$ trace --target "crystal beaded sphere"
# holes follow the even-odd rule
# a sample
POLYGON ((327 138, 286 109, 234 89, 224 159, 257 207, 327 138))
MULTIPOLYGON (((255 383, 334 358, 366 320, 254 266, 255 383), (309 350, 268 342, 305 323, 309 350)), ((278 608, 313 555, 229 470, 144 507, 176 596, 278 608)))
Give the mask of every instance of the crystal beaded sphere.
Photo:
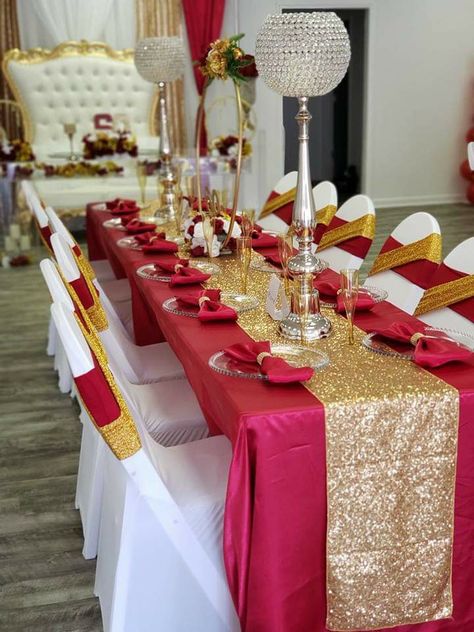
POLYGON ((147 81, 157 83, 174 81, 182 75, 184 70, 184 51, 182 39, 178 37, 155 37, 140 40, 137 44, 135 50, 135 65, 140 75, 147 81))
POLYGON ((333 12, 300 12, 268 15, 257 36, 255 56, 259 74, 270 88, 283 96, 304 97, 323 95, 334 89, 346 74, 350 58, 350 44, 347 31, 341 19, 333 12))

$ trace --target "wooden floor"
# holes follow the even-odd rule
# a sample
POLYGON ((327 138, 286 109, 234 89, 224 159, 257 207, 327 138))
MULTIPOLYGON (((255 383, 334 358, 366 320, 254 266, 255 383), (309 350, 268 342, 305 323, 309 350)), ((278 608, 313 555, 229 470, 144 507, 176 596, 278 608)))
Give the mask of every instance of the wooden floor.
MULTIPOLYGON (((82 537, 80 522, 74 503, 80 432, 77 406, 69 397, 59 393, 52 361, 45 353, 47 325, 49 316, 49 297, 36 264, 27 268, 6 270, 0 269, 0 608, 0 630, 6 632, 63 632, 82 631, 93 632, 101 630, 98 602, 93 596, 94 562, 84 560, 81 555, 82 537)), ((442 228, 445 254, 461 240, 474 235, 474 208, 466 205, 426 208, 439 219, 442 228)), ((385 238, 398 222, 416 209, 381 209, 377 214, 377 236, 365 267, 369 265, 385 238)), ((36 260, 46 255, 39 253, 36 260)))

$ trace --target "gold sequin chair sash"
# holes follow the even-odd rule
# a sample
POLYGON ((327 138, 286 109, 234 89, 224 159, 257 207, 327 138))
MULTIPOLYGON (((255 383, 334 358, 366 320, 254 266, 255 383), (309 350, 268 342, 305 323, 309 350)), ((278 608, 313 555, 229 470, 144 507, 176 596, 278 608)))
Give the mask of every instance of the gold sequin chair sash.
POLYGON ((265 204, 258 219, 263 219, 275 211, 291 202, 294 202, 296 194, 296 187, 295 187, 281 194, 278 194, 270 198, 265 204))
POLYGON ((333 229, 325 231, 318 247, 318 252, 327 248, 338 245, 351 239, 359 237, 364 237, 369 239, 373 239, 375 232, 375 215, 371 214, 367 214, 355 220, 346 223, 333 229))
POLYGON ((132 416, 123 396, 108 365, 108 359, 105 351, 95 335, 87 330, 79 317, 75 315, 76 320, 86 341, 94 355, 106 381, 115 399, 120 410, 119 416, 114 420, 105 425, 101 426, 97 425, 93 412, 88 409, 82 397, 83 404, 95 426, 116 457, 120 460, 126 459, 139 451, 141 447, 141 443, 139 434, 132 416))
POLYGON ((324 207, 320 209, 316 212, 316 224, 322 224, 328 226, 333 218, 337 211, 337 206, 329 204, 324 207))
POLYGON ((440 284, 430 288, 425 292, 414 314, 418 315, 452 305, 461 301, 474 297, 474 275, 467 275, 467 276, 440 284))
POLYGON ((442 256, 442 241, 440 233, 433 233, 426 237, 415 242, 392 249, 378 255, 369 273, 369 276, 420 260, 426 260, 436 264, 440 263, 442 256))

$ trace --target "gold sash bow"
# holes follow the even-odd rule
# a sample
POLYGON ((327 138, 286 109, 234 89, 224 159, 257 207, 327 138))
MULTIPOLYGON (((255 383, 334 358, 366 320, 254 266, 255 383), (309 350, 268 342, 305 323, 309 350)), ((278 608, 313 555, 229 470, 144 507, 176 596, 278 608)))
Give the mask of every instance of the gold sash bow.
POLYGON ((366 215, 331 230, 326 231, 322 237, 318 248, 318 252, 322 250, 339 244, 353 238, 360 237, 365 237, 369 239, 373 239, 375 232, 375 215, 371 214, 366 214, 366 215))
POLYGON ((469 275, 464 277, 443 283, 428 289, 424 294, 415 312, 416 316, 433 310, 440 309, 467 299, 474 297, 474 275, 469 275))
POLYGON ((437 233, 433 233, 426 237, 410 244, 400 246, 390 251, 379 254, 374 263, 370 271, 368 276, 419 260, 427 260, 436 264, 440 263, 442 256, 442 244, 441 235, 437 233))
POLYGON ((266 202, 259 217, 261 219, 265 218, 276 210, 295 200, 296 194, 296 187, 295 187, 283 193, 279 194, 266 202))
POLYGON ((316 212, 316 220, 317 224, 322 224, 328 226, 330 222, 334 216, 338 208, 334 205, 329 204, 316 212))

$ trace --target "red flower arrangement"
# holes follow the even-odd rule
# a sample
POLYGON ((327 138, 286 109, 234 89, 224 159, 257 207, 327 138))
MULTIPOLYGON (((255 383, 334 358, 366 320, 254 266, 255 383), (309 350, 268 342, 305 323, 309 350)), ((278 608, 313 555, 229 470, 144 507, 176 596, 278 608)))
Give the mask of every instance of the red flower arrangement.
POLYGON ((128 131, 110 133, 104 132, 97 132, 97 134, 87 134, 82 138, 84 147, 83 154, 85 159, 92 159, 105 156, 117 154, 127 154, 133 157, 138 156, 138 147, 134 136, 128 131))
POLYGON ((26 141, 19 139, 13 140, 0 144, 0 162, 26 162, 34 160, 35 158, 31 145, 26 141))

